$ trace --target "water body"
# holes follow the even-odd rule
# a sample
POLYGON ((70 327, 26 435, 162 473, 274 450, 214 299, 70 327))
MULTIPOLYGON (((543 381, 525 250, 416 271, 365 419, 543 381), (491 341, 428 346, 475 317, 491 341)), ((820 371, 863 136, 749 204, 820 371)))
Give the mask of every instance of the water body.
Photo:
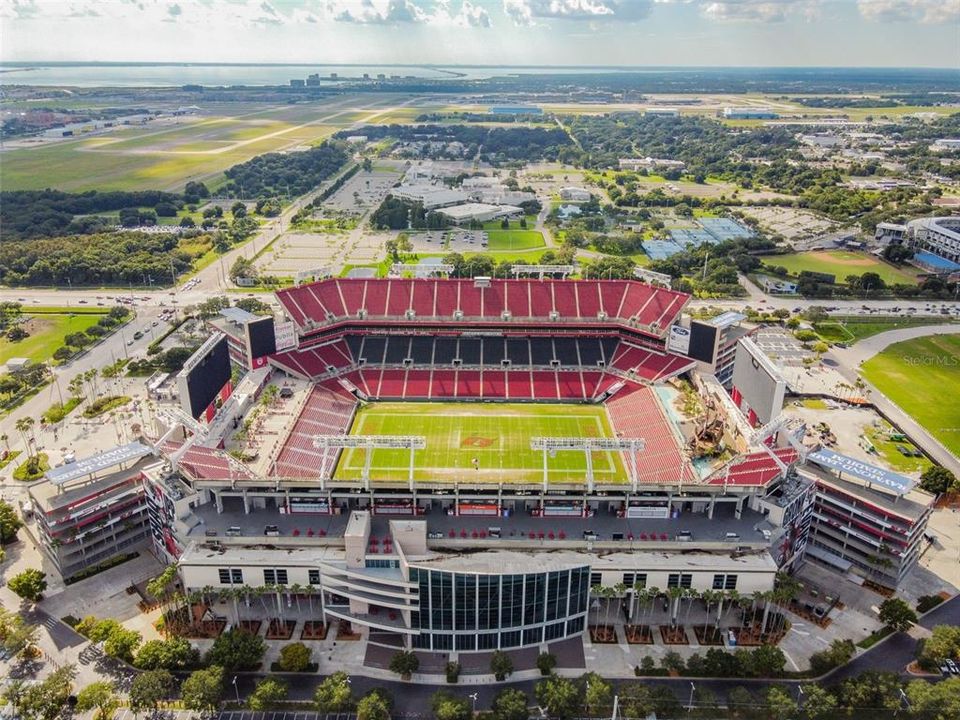
POLYGON ((375 79, 379 74, 422 79, 482 79, 522 74, 581 74, 603 72, 638 72, 633 68, 604 68, 512 67, 380 65, 337 65, 177 64, 15 63, 0 64, 0 85, 72 86, 77 87, 174 87, 189 84, 208 86, 225 86, 236 85, 259 86, 288 85, 291 79, 306 79, 308 75, 316 73, 327 83, 334 72, 340 80, 360 79, 366 74, 375 79))

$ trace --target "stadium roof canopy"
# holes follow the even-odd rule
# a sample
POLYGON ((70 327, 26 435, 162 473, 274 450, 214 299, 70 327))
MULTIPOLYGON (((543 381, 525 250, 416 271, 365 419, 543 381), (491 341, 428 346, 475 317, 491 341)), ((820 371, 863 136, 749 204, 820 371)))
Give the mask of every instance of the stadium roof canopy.
POLYGON ((237 307, 230 307, 220 310, 220 315, 229 321, 241 325, 246 324, 254 320, 258 319, 259 316, 237 307))
POLYGON ((824 468, 856 478, 880 489, 891 491, 898 495, 904 495, 912 489, 914 482, 911 478, 839 453, 824 448, 808 455, 807 459, 824 468))
POLYGON ((118 446, 81 460, 50 469, 45 474, 46 479, 55 485, 60 485, 82 477, 93 475, 103 470, 128 462, 133 462, 153 452, 151 448, 139 442, 134 442, 118 446))

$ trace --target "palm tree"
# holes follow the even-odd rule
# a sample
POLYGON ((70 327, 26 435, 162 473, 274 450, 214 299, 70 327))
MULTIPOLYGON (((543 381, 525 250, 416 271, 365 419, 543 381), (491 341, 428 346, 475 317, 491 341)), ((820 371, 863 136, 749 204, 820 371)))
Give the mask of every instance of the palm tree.
POLYGON ((30 416, 20 418, 16 421, 15 426, 16 430, 21 433, 27 451, 28 457, 32 457, 33 444, 33 428, 35 424, 35 420, 30 416))
POLYGON ((632 593, 630 619, 636 625, 636 621, 637 615, 648 598, 648 592, 644 586, 638 583, 635 583, 632 588, 632 593))
POLYGON ((0 435, 0 439, 4 444, 7 455, 9 455, 10 451, 9 442, 9 438, 7 434, 0 435))
POLYGON ((730 591, 721 592, 719 598, 718 611, 716 621, 716 627, 719 629, 720 624, 724 607, 724 601, 725 599, 729 600, 730 604, 734 605, 738 603, 740 599, 740 594, 735 590, 728 590, 730 591))
MULTIPOLYGON (((644 612, 644 616, 646 616, 648 610, 650 614, 652 620, 652 613, 656 603, 657 599, 661 593, 659 589, 655 586, 648 589, 648 607, 644 612)), ((647 623, 641 623, 644 624, 649 624, 647 623)))
POLYGON ((670 587, 667 592, 671 602, 671 626, 676 628, 680 601, 683 597, 685 593, 684 589, 679 587, 670 587))
POLYGON ((710 618, 710 610, 712 605, 719 600, 722 602, 722 591, 705 590, 700 593, 700 597, 705 606, 705 620, 703 628, 703 637, 707 638, 707 631, 710 618))
POLYGON ((694 601, 700 597, 700 593, 696 589, 690 588, 685 589, 685 598, 687 601, 687 610, 685 614, 685 624, 688 624, 690 614, 694 601))

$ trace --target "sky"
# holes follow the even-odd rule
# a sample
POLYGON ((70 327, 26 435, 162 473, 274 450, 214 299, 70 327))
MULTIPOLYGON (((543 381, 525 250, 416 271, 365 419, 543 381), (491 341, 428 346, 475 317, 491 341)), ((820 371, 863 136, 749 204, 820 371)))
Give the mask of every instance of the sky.
POLYGON ((960 0, 248 0, 0 0, 0 61, 130 61, 397 64, 528 65, 563 66, 596 65, 960 67, 960 0))

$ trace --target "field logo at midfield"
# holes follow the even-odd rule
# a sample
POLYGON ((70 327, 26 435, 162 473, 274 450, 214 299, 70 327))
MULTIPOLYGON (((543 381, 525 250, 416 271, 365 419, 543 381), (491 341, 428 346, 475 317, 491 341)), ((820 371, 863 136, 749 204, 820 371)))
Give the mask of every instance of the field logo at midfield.
POLYGON ((494 444, 494 439, 476 435, 472 435, 463 439, 461 443, 461 448, 487 448, 494 444))

